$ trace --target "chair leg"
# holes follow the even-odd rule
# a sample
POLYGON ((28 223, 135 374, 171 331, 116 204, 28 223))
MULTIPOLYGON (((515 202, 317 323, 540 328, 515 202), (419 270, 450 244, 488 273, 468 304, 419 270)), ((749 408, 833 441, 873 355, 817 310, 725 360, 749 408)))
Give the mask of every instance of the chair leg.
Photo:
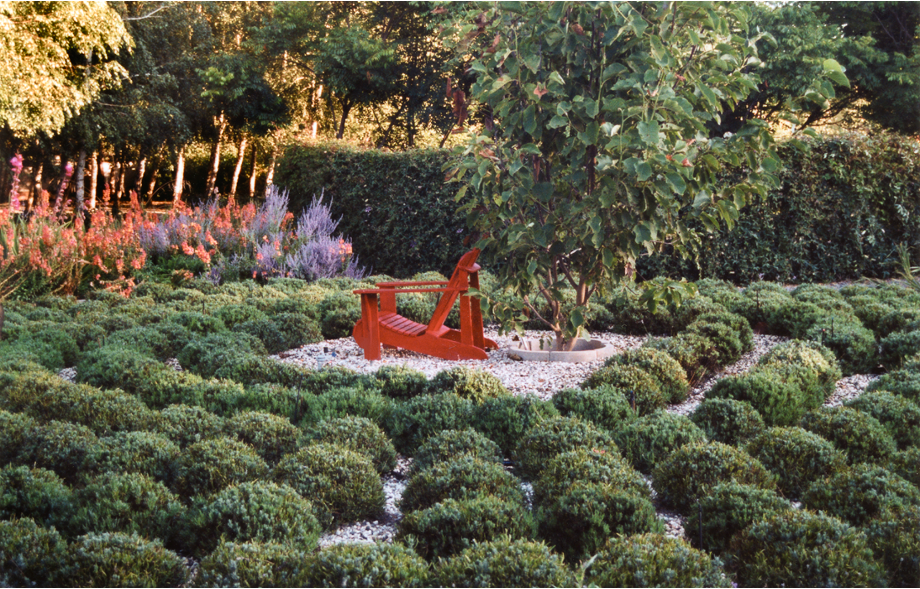
POLYGON ((362 294, 361 299, 362 315, 364 327, 367 331, 367 344, 365 348, 365 359, 371 361, 381 359, 381 353, 380 330, 378 312, 378 302, 376 294, 362 294))
POLYGON ((460 317, 460 325, 461 343, 468 345, 473 345, 474 341, 473 328, 473 324, 471 314, 471 301, 469 296, 461 295, 459 303, 460 317))

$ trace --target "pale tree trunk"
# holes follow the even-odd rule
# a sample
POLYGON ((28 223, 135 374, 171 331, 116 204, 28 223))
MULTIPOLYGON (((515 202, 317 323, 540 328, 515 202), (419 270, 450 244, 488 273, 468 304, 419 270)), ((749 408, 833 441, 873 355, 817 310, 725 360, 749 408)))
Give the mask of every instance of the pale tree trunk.
POLYGON ((134 188, 135 193, 139 198, 142 193, 143 182, 146 171, 147 159, 145 156, 140 161, 138 165, 138 176, 134 188))
POLYGON ((53 209, 56 214, 60 213, 63 205, 63 196, 66 189, 67 174, 66 169, 69 162, 68 158, 61 156, 61 173, 58 179, 58 182, 53 209))
POLYGON ((215 122, 217 126, 217 137, 212 148, 210 166, 207 183, 207 196, 209 199, 216 190, 216 184, 220 161, 220 145, 227 126, 227 122, 223 112, 215 122))
MULTIPOLYGON (((315 94, 314 105, 314 112, 316 111, 317 105, 321 98, 323 90, 323 85, 321 84, 315 94)), ((312 139, 316 141, 318 130, 318 121, 314 116, 314 120, 312 124, 312 139)))
POLYGON ((249 189, 249 199, 251 200, 254 198, 256 190, 256 182, 257 178, 256 171, 256 152, 257 150, 255 146, 251 149, 250 160, 250 166, 249 189))
POLYGON ((245 150, 247 143, 247 138, 243 137, 240 141, 238 151, 238 157, 232 180, 229 196, 231 200, 235 198, 239 177, 243 166, 245 154, 245 150))
POLYGON ((40 163, 37 168, 32 180, 32 186, 28 198, 27 209, 30 213, 35 205, 36 193, 41 201, 43 163, 40 163))
POLYGON ((173 206, 177 205, 182 200, 183 186, 184 182, 185 152, 185 147, 184 145, 179 148, 177 158, 175 178, 173 193, 173 206))
POLYGON ((273 182, 273 176, 277 157, 279 149, 277 144, 273 145, 269 165, 266 176, 265 195, 267 199, 269 192, 270 188, 273 182))
POLYGON ((91 156, 90 163, 90 177, 89 202, 88 206, 89 210, 94 210, 96 207, 96 202, 98 185, 99 163, 99 153, 94 151, 91 156))
POLYGON ((145 200, 148 205, 152 203, 155 191, 159 173, 160 162, 160 158, 158 157, 154 166, 152 170, 147 192, 145 200))
POLYGON ((83 211, 85 198, 84 189, 85 178, 84 178, 87 154, 84 147, 79 152, 76 168, 74 172, 75 178, 75 200, 74 205, 75 217, 80 215, 83 211))

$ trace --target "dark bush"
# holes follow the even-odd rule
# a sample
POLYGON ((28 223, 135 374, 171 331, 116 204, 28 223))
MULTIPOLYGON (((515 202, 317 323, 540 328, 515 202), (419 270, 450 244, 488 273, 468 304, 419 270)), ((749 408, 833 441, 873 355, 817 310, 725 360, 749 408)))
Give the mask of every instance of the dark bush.
POLYGON ((597 388, 606 386, 620 390, 632 401, 635 396, 635 405, 638 415, 647 415, 658 409, 663 409, 667 404, 667 398, 663 392, 658 380, 653 376, 638 366, 622 364, 610 364, 600 368, 585 380, 581 386, 586 389, 597 388))
POLYGON ((603 587, 731 587, 730 578, 726 577, 718 559, 712 559, 707 553, 694 549, 684 540, 653 533, 611 538, 593 561, 586 567, 584 580, 586 584, 603 587))
POLYGON ((426 587, 432 585, 429 574, 428 564, 410 548, 397 544, 376 543, 368 544, 347 543, 328 546, 309 556, 303 564, 306 574, 300 586, 309 587, 426 587))
POLYGON ((756 369, 745 374, 718 379, 706 395, 707 400, 728 399, 747 403, 757 411, 767 425, 791 425, 797 423, 807 410, 804 392, 793 382, 785 382, 781 375, 772 370, 756 369))
POLYGON ((76 587, 174 587, 187 584, 189 580, 189 570, 184 559, 173 552, 164 548, 159 539, 147 540, 137 534, 114 533, 87 534, 76 539, 71 545, 70 552, 73 569, 66 584, 76 587))
POLYGON ((433 574, 441 587, 575 587, 575 577, 565 565, 561 556, 552 552, 546 544, 503 537, 487 542, 478 543, 455 556, 438 562, 433 574))
POLYGON ((434 378, 429 381, 428 390, 429 394, 452 393, 460 397, 480 404, 487 399, 511 395, 498 378, 487 372, 471 369, 464 366, 459 366, 448 370, 444 370, 436 374, 434 378))
POLYGON ((223 323, 227 329, 233 329, 238 325, 248 321, 268 319, 268 315, 254 306, 239 304, 231 304, 219 308, 213 311, 212 315, 223 323))
POLYGON ((690 420, 700 428, 708 439, 734 446, 742 445, 765 429, 763 418, 749 403, 729 398, 708 398, 703 400, 690 415, 690 420))
POLYGON ((823 586, 878 587, 884 585, 885 574, 874 558, 863 533, 833 517, 804 510, 789 510, 773 514, 743 530, 731 543, 731 568, 741 586, 823 586))
POLYGON ((777 477, 777 487, 787 497, 798 498, 815 479, 830 477, 842 472, 846 469, 846 456, 829 441, 813 433, 797 427, 774 427, 763 432, 752 440, 744 449, 752 456, 758 460, 777 477))
POLYGON ((581 419, 605 430, 613 430, 622 425, 636 419, 636 412, 632 407, 629 400, 622 390, 606 385, 598 388, 590 389, 569 388, 558 392, 553 396, 552 402, 563 416, 581 419))
POLYGON ((807 369, 804 373, 808 377, 799 377, 800 385, 805 390, 814 380, 814 386, 823 390, 824 394, 820 396, 819 403, 815 408, 834 392, 837 382, 842 376, 834 354, 830 349, 817 342, 809 341, 793 340, 778 345, 773 348, 758 361, 758 367, 772 368, 789 367, 790 365, 796 369, 807 369))
POLYGON ((804 416, 801 424, 804 429, 811 431, 834 443, 836 447, 846 453, 850 464, 865 462, 869 463, 884 462, 896 451, 896 445, 892 437, 878 421, 869 414, 849 407, 837 406, 835 407, 823 407, 804 416))
POLYGON ((474 428, 499 445, 504 456, 514 458, 513 454, 522 436, 535 424, 541 420, 560 415, 552 403, 540 399, 535 395, 529 395, 500 397, 489 399, 474 407, 471 424, 474 428))
POLYGON ((284 455, 294 451, 301 436, 302 432, 286 418, 271 414, 251 411, 247 411, 236 415, 226 420, 225 431, 232 437, 251 446, 269 464, 274 464, 284 455))
POLYGON ((389 473, 396 467, 397 457, 394 446, 381 429, 371 420, 360 417, 342 417, 322 421, 306 432, 302 443, 314 442, 336 444, 347 448, 370 459, 376 471, 381 474, 389 473))
POLYGON ((867 392, 880 391, 886 391, 903 397, 916 404, 920 405, 920 371, 896 370, 883 375, 877 379, 869 383, 866 389, 867 392))
POLYGON ((579 448, 560 454, 548 461, 540 476, 533 484, 533 504, 538 507, 547 507, 565 494, 575 485, 581 483, 609 484, 616 489, 624 491, 628 494, 651 498, 650 491, 641 475, 616 453, 594 448, 579 448))
POLYGON ((116 472, 137 473, 148 475, 167 484, 171 481, 173 464, 180 454, 180 447, 167 437, 153 432, 119 432, 99 439, 100 450, 98 459, 100 472, 112 471, 116 472))
POLYGON ((379 388, 379 383, 372 375, 360 374, 350 369, 340 366, 327 366, 319 370, 313 371, 305 371, 303 382, 297 384, 308 391, 317 395, 333 389, 352 387, 358 387, 372 389, 379 388))
POLYGON ((698 333, 682 332, 676 336, 650 340, 644 343, 642 347, 661 351, 666 353, 679 362, 686 374, 689 383, 695 386, 705 375, 718 367, 715 361, 717 351, 715 343, 698 333))
POLYGON ((520 440, 516 450, 516 463, 525 477, 537 478, 549 460, 561 453, 580 448, 601 450, 619 456, 619 451, 610 435, 581 420, 567 417, 552 417, 535 423, 520 440))
POLYGON ((817 341, 833 351, 839 362, 841 371, 844 376, 867 373, 874 369, 878 362, 878 346, 873 333, 862 325, 856 318, 843 318, 831 315, 819 319, 803 334, 804 338, 813 341, 817 341))
POLYGON ((920 520, 920 507, 914 506, 892 505, 884 510, 881 514, 866 524, 864 528, 869 545, 880 564, 884 565, 889 587, 915 587, 920 574, 920 528, 917 524, 920 520))
POLYGON ((208 336, 226 331, 228 329, 219 318, 199 312, 191 311, 183 311, 170 315, 166 320, 175 323, 184 327, 194 334, 201 336, 208 336))
POLYGON ((891 504, 920 505, 920 491, 903 478, 881 467, 862 464, 858 464, 849 469, 826 479, 816 479, 802 497, 803 504, 807 507, 825 512, 855 525, 861 526, 878 515, 891 504))
POLYGON ((482 461, 474 456, 463 455, 451 460, 435 464, 429 468, 414 473, 410 479, 400 501, 400 507, 404 513, 428 508, 446 499, 467 499, 483 495, 491 495, 509 501, 523 504, 523 493, 517 479, 508 473, 500 464, 482 461))
POLYGON ((279 361, 272 358, 251 354, 247 354, 228 359, 229 363, 217 369, 213 375, 218 378, 227 379, 249 386, 256 384, 275 384, 292 388, 301 386, 313 373, 309 370, 300 366, 279 361))
POLYGON ((421 445, 425 443, 429 437, 445 429, 465 429, 470 424, 475 406, 473 402, 453 394, 423 395, 395 405, 385 423, 385 429, 392 439, 397 450, 404 454, 413 455, 421 445))
POLYGON ((745 350, 739 332, 731 324, 715 321, 698 320, 689 325, 683 334, 697 334, 713 343, 716 350, 709 361, 715 367, 726 366, 738 361, 745 350))
POLYGON ((899 367, 906 358, 915 354, 920 350, 920 329, 916 329, 906 332, 897 332, 891 333, 880 340, 881 353, 880 358, 882 365, 891 370, 899 367))
POLYGON ((306 397, 305 408, 299 425, 303 426, 315 424, 325 420, 350 416, 366 418, 379 425, 390 423, 390 417, 392 412, 398 409, 398 404, 394 408, 394 403, 388 398, 379 393, 378 389, 366 389, 358 385, 357 387, 345 387, 328 390, 319 395, 312 397, 306 397))
POLYGON ((396 540, 412 545, 423 558, 429 559, 452 556, 480 542, 485 542, 502 535, 515 539, 533 539, 535 527, 531 513, 519 502, 505 500, 485 494, 463 499, 445 499, 427 508, 410 512, 399 522, 396 540))
POLYGON ((157 423, 158 432, 182 447, 202 441, 222 436, 225 420, 201 407, 184 405, 171 405, 160 411, 160 418, 157 423))
POLYGON ((20 451, 14 462, 52 470, 69 483, 75 482, 82 476, 90 476, 96 472, 99 454, 101 450, 98 438, 89 428, 81 425, 57 421, 51 421, 46 424, 36 426, 25 435, 20 451))
POLYGON ((226 438, 216 438, 199 441, 187 447, 176 461, 174 469, 174 487, 177 493, 184 498, 190 498, 197 495, 206 495, 217 492, 231 485, 250 481, 264 477, 268 472, 268 466, 251 446, 238 441, 226 438))
POLYGON ((757 460, 748 454, 731 446, 715 442, 704 444, 689 444, 671 453, 669 457, 655 468, 652 475, 654 488, 662 502, 677 509, 682 513, 688 513, 698 500, 710 493, 713 487, 721 483, 736 482, 766 489, 773 489, 776 485, 774 476, 757 460))
POLYGON ((48 529, 39 526, 30 518, 0 520, 0 585, 7 587, 51 587, 62 586, 70 581, 70 577, 73 571, 67 543, 54 528, 48 529))
POLYGON ((464 430, 445 430, 432 436, 419 449, 416 453, 412 464, 412 472, 418 472, 444 462, 466 455, 472 456, 486 462, 502 463, 501 449, 493 442, 477 431, 470 429, 464 430))
POLYGON ((660 410, 659 411, 622 426, 613 433, 614 440, 626 459, 638 470, 647 474, 673 451, 687 443, 701 443, 706 441, 705 433, 687 417, 660 410))
POLYGON ((329 340, 351 337, 355 325, 361 318, 360 297, 349 292, 334 292, 323 299, 317 308, 321 318, 321 331, 323 338, 329 340))
POLYGON ((777 306, 769 308, 766 314, 766 321, 769 331, 773 334, 795 338, 803 338, 816 322, 827 315, 827 311, 812 303, 789 298, 777 306))
POLYGON ((605 366, 618 365, 634 366, 643 370, 656 380, 668 403, 672 404, 684 402, 689 392, 690 386, 687 380, 685 371, 679 363, 666 353, 649 348, 637 348, 628 350, 621 354, 610 357, 605 362, 605 366))
POLYGON ((273 470, 273 477, 277 482, 289 485, 299 493, 313 502, 321 522, 325 527, 331 522, 348 523, 371 517, 383 511, 385 500, 382 483, 370 459, 339 445, 321 443, 302 448, 295 453, 284 456, 273 470))
POLYGON ((73 493, 60 477, 52 471, 41 468, 31 468, 27 466, 15 466, 7 464, 0 472, 0 519, 30 518, 47 527, 54 527, 61 530, 65 530, 74 512, 73 493))
POLYGON ((140 353, 160 360, 164 360, 172 356, 175 352, 173 344, 165 334, 152 327, 137 327, 131 329, 123 330, 113 333, 105 338, 105 346, 113 348, 130 348, 140 353))
POLYGON ((381 382, 381 393, 390 398, 404 400, 424 394, 428 386, 428 379, 423 373, 403 365, 386 365, 378 369, 374 375, 377 380, 381 382))
POLYGON ((193 582, 195 587, 219 588, 228 587, 288 587, 311 586, 303 581, 308 571, 308 554, 303 550, 295 546, 254 542, 236 543, 221 540, 216 549, 200 560, 197 574, 193 582))
POLYGON ((164 369, 165 365, 146 353, 136 349, 118 344, 113 344, 86 352, 81 358, 77 366, 77 381, 101 388, 107 389, 119 387, 133 394, 135 382, 142 381, 148 376, 164 369))
POLYGON ((287 350, 297 348, 307 344, 321 342, 323 338, 319 324, 306 314, 298 312, 280 312, 271 315, 270 319, 282 336, 281 344, 282 350, 287 350))
POLYGON ((275 354, 287 350, 287 340, 275 323, 266 317, 262 319, 246 321, 238 324, 231 330, 235 333, 242 333, 250 335, 260 340, 269 354, 275 354))
POLYGON ((267 353, 264 346, 260 340, 248 334, 232 333, 215 333, 202 338, 190 341, 179 353, 177 358, 182 367, 206 378, 216 376, 219 370, 239 361, 248 355, 263 356, 267 353))
POLYGON ((177 356, 180 351, 195 337, 191 331, 179 324, 167 321, 165 321, 149 327, 165 336, 169 343, 169 348, 163 351, 163 356, 158 358, 163 360, 177 356))
POLYGON ((0 410, 0 464, 8 464, 13 462, 16 456, 18 456, 22 445, 28 434, 36 425, 34 419, 22 413, 11 413, 4 410, 0 410))
POLYGON ((887 469, 908 481, 920 490, 920 448, 916 447, 911 447, 907 449, 893 454, 887 465, 887 469))
POLYGON ((305 551, 315 549, 321 530, 319 522, 314 514, 314 506, 291 487, 264 481, 255 481, 230 486, 213 496, 200 499, 189 513, 187 536, 184 540, 185 547, 193 554, 200 557, 214 550, 221 541, 236 542, 254 542, 289 545, 305 551))

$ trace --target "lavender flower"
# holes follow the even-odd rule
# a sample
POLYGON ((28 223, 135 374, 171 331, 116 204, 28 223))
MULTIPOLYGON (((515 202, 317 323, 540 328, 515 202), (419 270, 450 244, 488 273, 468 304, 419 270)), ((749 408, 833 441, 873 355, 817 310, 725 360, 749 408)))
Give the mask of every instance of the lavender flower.
POLYGON ((250 226, 245 232, 247 239, 253 243, 259 243, 263 241, 263 237, 280 232, 282 224, 287 213, 289 198, 287 190, 281 191, 273 184, 269 190, 265 201, 259 209, 250 226))
POLYGON ((300 239, 310 240, 322 237, 331 237, 341 220, 333 221, 331 213, 331 205, 325 205, 322 203, 323 193, 321 193, 319 200, 314 196, 309 207, 303 211, 298 221, 298 225, 297 234, 300 239))
POLYGON ((11 212, 16 213, 20 211, 19 191, 20 177, 23 167, 23 159, 21 154, 17 153, 10 161, 13 176, 10 194, 10 206, 11 212))

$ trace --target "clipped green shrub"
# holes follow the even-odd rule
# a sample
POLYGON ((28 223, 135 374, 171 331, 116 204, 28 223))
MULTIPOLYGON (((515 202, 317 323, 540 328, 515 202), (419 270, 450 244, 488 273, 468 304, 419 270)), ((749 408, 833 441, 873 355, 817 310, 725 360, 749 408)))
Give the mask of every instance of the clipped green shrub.
POLYGON ((77 381, 93 386, 106 389, 118 387, 133 393, 132 383, 141 380, 151 374, 163 369, 164 365, 153 357, 144 351, 116 343, 86 352, 81 358, 77 365, 77 381))
POLYGON ((631 403, 635 397, 635 405, 638 415, 646 415, 666 406, 667 400, 657 379, 638 366, 622 364, 610 364, 602 367, 593 373, 582 383, 581 387, 587 389, 596 388, 606 386, 621 390, 629 399, 631 403))
POLYGON ((753 439, 745 448, 748 453, 759 461, 777 477, 777 488, 787 497, 798 498, 816 478, 824 478, 833 476, 846 470, 846 456, 829 441, 813 433, 798 427, 774 427, 763 432, 753 439))
POLYGON ((101 449, 98 438, 87 426, 67 422, 51 421, 46 424, 34 426, 25 436, 19 452, 14 462, 52 470, 69 483, 76 482, 82 475, 90 476, 95 473, 98 466, 98 457, 101 449))
POLYGON ((689 325, 683 334, 697 334, 713 343, 716 349, 708 362, 715 367, 727 366, 739 360, 746 349, 738 331, 730 324, 717 321, 710 321, 700 319, 689 325))
POLYGON ((702 515, 697 514, 686 518, 684 525, 687 537, 695 548, 708 551, 714 554, 721 554, 728 549, 732 538, 748 526, 776 513, 793 509, 792 503, 780 497, 775 491, 733 482, 716 485, 700 502, 702 515), (703 545, 699 546, 701 536, 703 545))
POLYGON ((233 333, 247 334, 257 338, 262 343, 269 354, 276 354, 288 349, 286 339, 276 324, 266 316, 265 318, 246 321, 238 324, 232 328, 233 333))
POLYGON ((500 448, 493 442, 477 431, 470 429, 464 430, 445 430, 429 438, 419 449, 416 453, 412 464, 412 472, 418 472, 437 464, 452 460, 460 456, 469 455, 486 462, 503 463, 500 448))
POLYGON ((304 581, 308 569, 308 554, 301 548, 289 545, 255 542, 238 543, 227 541, 221 541, 216 548, 200 561, 197 574, 193 581, 193 587, 215 588, 232 587, 282 587, 311 586, 304 581))
POLYGON ((157 423, 157 431, 161 434, 182 447, 202 441, 221 437, 224 428, 225 420, 221 417, 201 407, 178 404, 168 406, 161 411, 157 423))
POLYGON ((535 395, 528 394, 520 396, 511 396, 488 399, 473 408, 471 424, 474 428, 499 445, 504 456, 514 458, 513 454, 521 438, 533 425, 542 420, 560 415, 551 402, 542 400, 535 395))
POLYGON ((533 484, 533 504, 538 507, 545 507, 550 505, 575 485, 581 483, 590 483, 607 484, 631 494, 650 498, 651 494, 642 476, 615 452, 593 448, 580 447, 560 454, 549 460, 546 466, 533 484))
POLYGON ((324 339, 329 340, 350 337, 355 325, 361 318, 360 298, 350 292, 333 292, 324 298, 317 308, 320 319, 321 332, 324 339))
POLYGON ((234 542, 254 542, 289 545, 305 551, 315 549, 321 531, 320 524, 313 513, 314 506, 291 487, 266 481, 253 481, 230 486, 213 496, 199 500, 189 514, 187 536, 184 540, 185 547, 193 554, 200 557, 214 550, 221 541, 234 542))
POLYGON ((706 394, 707 400, 720 399, 729 399, 747 403, 760 414, 766 425, 792 425, 798 422, 807 410, 805 394, 795 382, 787 382, 776 371, 764 369, 755 369, 745 374, 729 376, 719 379, 706 394))
POLYGON ((189 580, 189 570, 184 559, 164 547, 159 539, 148 540, 138 535, 115 532, 98 534, 87 534, 76 539, 70 546, 73 569, 66 582, 73 587, 173 587, 187 584, 189 580))
POLYGON ((682 513, 688 513, 698 500, 710 493, 715 485, 732 481, 766 489, 773 489, 776 485, 774 476, 756 459, 745 452, 718 442, 712 442, 705 444, 688 444, 671 453, 669 457, 655 468, 652 475, 653 485, 657 491, 659 499, 665 504, 674 507, 682 513))
POLYGON ((690 420, 699 427, 708 439, 734 446, 740 446, 764 430, 765 426, 763 419, 750 403, 730 398, 705 398, 690 415, 690 420))
POLYGON ((404 400, 424 394, 428 386, 428 378, 421 372, 403 365, 384 365, 374 373, 374 377, 381 383, 381 393, 390 398, 404 400))
POLYGON ((175 357, 195 336, 191 331, 179 324, 167 321, 162 322, 149 327, 165 336, 169 343, 169 348, 163 351, 162 357, 158 357, 162 360, 175 357))
POLYGON ((0 463, 7 464, 13 462, 20 452, 22 445, 28 434, 36 425, 35 420, 26 414, 20 413, 13 413, 0 409, 0 463))
POLYGON ((268 317, 281 334, 281 350, 287 350, 297 348, 307 344, 322 342, 323 338, 319 324, 307 314, 300 312, 277 312, 268 317))
POLYGON ((578 448, 597 449, 619 456, 619 451, 610 435, 598 429, 589 423, 571 417, 553 417, 539 421, 533 425, 521 439, 516 450, 516 463, 523 475, 532 478, 538 477, 548 461, 557 455, 578 448))
POLYGON ((342 417, 322 421, 304 433, 303 443, 314 442, 336 444, 347 448, 370 459, 376 471, 381 474, 389 473, 396 467, 397 455, 393 444, 382 430, 371 420, 361 417, 342 417))
POLYGON ((544 543, 503 537, 473 545, 456 556, 438 561, 433 573, 438 585, 445 587, 575 587, 575 576, 565 565, 562 557, 554 552, 544 543))
POLYGON ((434 434, 447 429, 465 429, 470 424, 475 406, 473 402, 452 393, 423 395, 395 405, 385 422, 384 427, 398 451, 404 454, 411 455, 434 434))
POLYGON ((879 466, 858 464, 827 479, 816 479, 802 497, 803 506, 822 511, 856 525, 861 526, 878 515, 891 504, 898 503, 909 505, 920 505, 920 490, 901 477, 879 466))
POLYGON ((622 426, 613 433, 614 440, 626 459, 638 470, 647 474, 673 451, 687 443, 702 443, 707 439, 703 431, 687 417, 660 410, 654 413, 622 426))
POLYGON ((260 340, 248 334, 236 333, 214 333, 201 338, 190 341, 179 353, 177 358, 181 366, 206 378, 215 376, 227 378, 233 377, 215 374, 221 369, 238 362, 248 355, 263 356, 268 352, 260 340))
POLYGON ((294 451, 301 436, 301 430, 292 424, 287 418, 267 413, 248 411, 233 416, 226 421, 225 430, 228 435, 251 446, 269 464, 274 464, 284 455, 294 451))
POLYGON ((916 404, 920 405, 920 371, 896 370, 883 375, 877 379, 869 383, 865 392, 882 391, 886 391, 903 397, 916 404))
POLYGON ((275 481, 289 485, 299 493, 313 502, 324 528, 330 523, 347 523, 369 518, 383 511, 385 499, 381 480, 369 459, 340 445, 321 443, 302 448, 295 453, 284 456, 271 473, 275 481))
POLYGON ((190 445, 184 450, 175 463, 173 487, 180 496, 190 498, 197 495, 205 495, 217 492, 231 485, 263 478, 268 472, 268 466, 252 447, 236 440, 225 438, 215 438, 200 441, 190 445))
POLYGON ((175 352, 173 344, 166 334, 152 327, 138 327, 119 331, 108 335, 105 339, 105 347, 118 348, 131 348, 142 354, 161 360, 171 357, 175 352))
MULTIPOLYGON (((690 387, 684 370, 679 363, 666 353, 650 348, 638 348, 627 350, 621 354, 610 357, 605 362, 605 366, 619 365, 634 366, 643 370, 655 379, 668 403, 673 404, 683 402, 687 397, 690 387)), ((739 317, 743 323, 747 324, 739 317)))
POLYGON ((808 330, 820 319, 827 315, 827 311, 813 303, 794 299, 788 299, 779 305, 768 309, 765 318, 770 332, 777 335, 795 338, 803 338, 808 330))
POLYGON ((599 428, 612 431, 623 424, 635 420, 637 415, 626 395, 621 390, 607 385, 591 389, 567 388, 553 395, 552 402, 561 415, 580 419, 592 423, 599 428))
POLYGON ((920 329, 916 329, 906 332, 894 332, 882 338, 879 343, 881 349, 880 360, 883 366, 889 369, 894 369, 900 366, 905 359, 917 353, 920 348, 920 329))
POLYGON ((584 583, 602 587, 731 587, 731 581, 723 572, 720 561, 712 558, 706 553, 691 547, 685 540, 668 537, 654 532, 631 536, 612 537, 585 570, 584 583))
POLYGON ((54 527, 61 530, 66 528, 74 511, 73 493, 60 477, 52 471, 42 468, 31 468, 27 466, 15 466, 7 464, 0 472, 0 519, 5 520, 16 518, 29 518, 46 527, 54 527))
POLYGON ((844 376, 867 373, 874 369, 878 362, 878 347, 874 333, 862 325, 857 318, 843 318, 831 315, 819 319, 808 329, 802 335, 805 339, 819 342, 834 352, 844 376))
POLYGON ((172 467, 180 452, 179 446, 164 435, 151 432, 119 432, 99 439, 99 469, 102 473, 109 471, 145 474, 168 484, 172 477, 172 467))
POLYGON ((804 510, 788 510, 776 513, 748 527, 732 540, 730 550, 732 557, 730 568, 741 586, 825 586, 878 587, 885 583, 884 572, 874 558, 863 533, 833 517, 804 510))
POLYGON ((226 325, 217 317, 200 312, 192 311, 182 311, 168 316, 167 321, 175 323, 184 327, 194 334, 201 336, 208 336, 222 332, 227 331, 226 325))
POLYGON ((427 508, 410 512, 399 522, 396 540, 412 545, 417 553, 428 560, 455 555, 478 542, 485 542, 499 536, 505 536, 515 539, 533 539, 535 527, 532 515, 521 503, 487 495, 480 495, 458 500, 447 498, 427 508))
POLYGON ((361 374, 342 366, 327 366, 315 371, 305 371, 303 380, 297 385, 310 392, 318 395, 333 389, 344 388, 361 388, 374 389, 379 388, 379 382, 371 375, 361 374))
POLYGON ((428 508, 446 499, 467 499, 483 495, 491 495, 509 501, 523 504, 523 493, 517 480, 499 464, 492 462, 486 462, 469 455, 462 455, 452 460, 435 464, 429 468, 414 473, 409 480, 400 502, 401 509, 405 513, 428 508))
POLYGON ((779 344, 773 348, 758 361, 758 366, 777 369, 791 366, 808 370, 803 373, 808 375, 807 382, 799 375, 800 385, 804 389, 814 381, 814 385, 822 389, 824 394, 820 399, 821 404, 835 389, 836 383, 842 376, 834 354, 830 349, 817 342, 797 340, 793 340, 779 344))
POLYGON ((699 382, 705 375, 718 367, 715 361, 717 350, 715 343, 698 333, 684 331, 675 336, 657 339, 651 339, 643 343, 642 347, 661 351, 666 353, 678 362, 686 373, 688 382, 693 385, 699 382))
POLYGON ((847 298, 847 302, 852 306, 854 314, 858 317, 865 327, 877 334, 881 334, 880 325, 883 318, 894 310, 892 306, 870 294, 868 295, 858 295, 847 298))
POLYGON ((877 420, 869 414, 849 407, 837 406, 835 407, 823 407, 804 416, 801 423, 802 427, 834 443, 836 447, 846 453, 849 463, 853 464, 862 462, 873 463, 886 461, 897 449, 893 438, 877 420))
POLYGON ((238 325, 248 321, 268 319, 268 315, 256 307, 251 305, 237 304, 230 304, 218 308, 212 312, 212 316, 220 320, 228 329, 233 329, 238 325))
POLYGON ((869 545, 880 564, 882 564, 890 587, 915 587, 920 574, 920 506, 894 504, 890 506, 864 526, 869 545))
POLYGON ((7 587, 48 587, 63 586, 70 581, 70 577, 73 571, 67 543, 54 528, 47 529, 38 525, 30 518, 0 519, 0 585, 7 587))
POLYGON ((427 562, 406 546, 385 543, 363 544, 352 543, 330 545, 310 555, 304 563, 305 574, 301 587, 427 587, 432 585, 427 562))
POLYGON ((316 424, 324 420, 350 416, 366 418, 378 424, 386 424, 392 412, 397 409, 389 398, 385 397, 376 389, 366 389, 360 386, 353 386, 326 390, 321 394, 307 399, 304 413, 301 419, 301 426, 316 424))
POLYGON ((607 539, 614 536, 639 534, 649 532, 663 533, 664 527, 658 518, 654 507, 647 497, 624 490, 617 485, 606 483, 587 483, 579 481, 570 486, 562 495, 538 510, 539 535, 561 552, 569 562, 576 562, 592 555, 602 548, 607 539))
POLYGON ((920 313, 915 306, 908 305, 903 297, 894 300, 889 299, 894 309, 886 315, 880 320, 878 328, 878 334, 884 338, 884 335, 891 334, 898 332, 902 333, 912 331, 912 325, 920 319, 920 313))
POLYGON ((435 375, 428 383, 428 394, 453 393, 460 397, 480 404, 486 399, 510 395, 510 393, 498 378, 487 372, 476 370, 463 366, 459 366, 448 370, 444 370, 435 375))
POLYGON ((887 465, 887 469, 908 481, 920 490, 920 448, 916 447, 911 447, 904 450, 893 454, 887 465))

